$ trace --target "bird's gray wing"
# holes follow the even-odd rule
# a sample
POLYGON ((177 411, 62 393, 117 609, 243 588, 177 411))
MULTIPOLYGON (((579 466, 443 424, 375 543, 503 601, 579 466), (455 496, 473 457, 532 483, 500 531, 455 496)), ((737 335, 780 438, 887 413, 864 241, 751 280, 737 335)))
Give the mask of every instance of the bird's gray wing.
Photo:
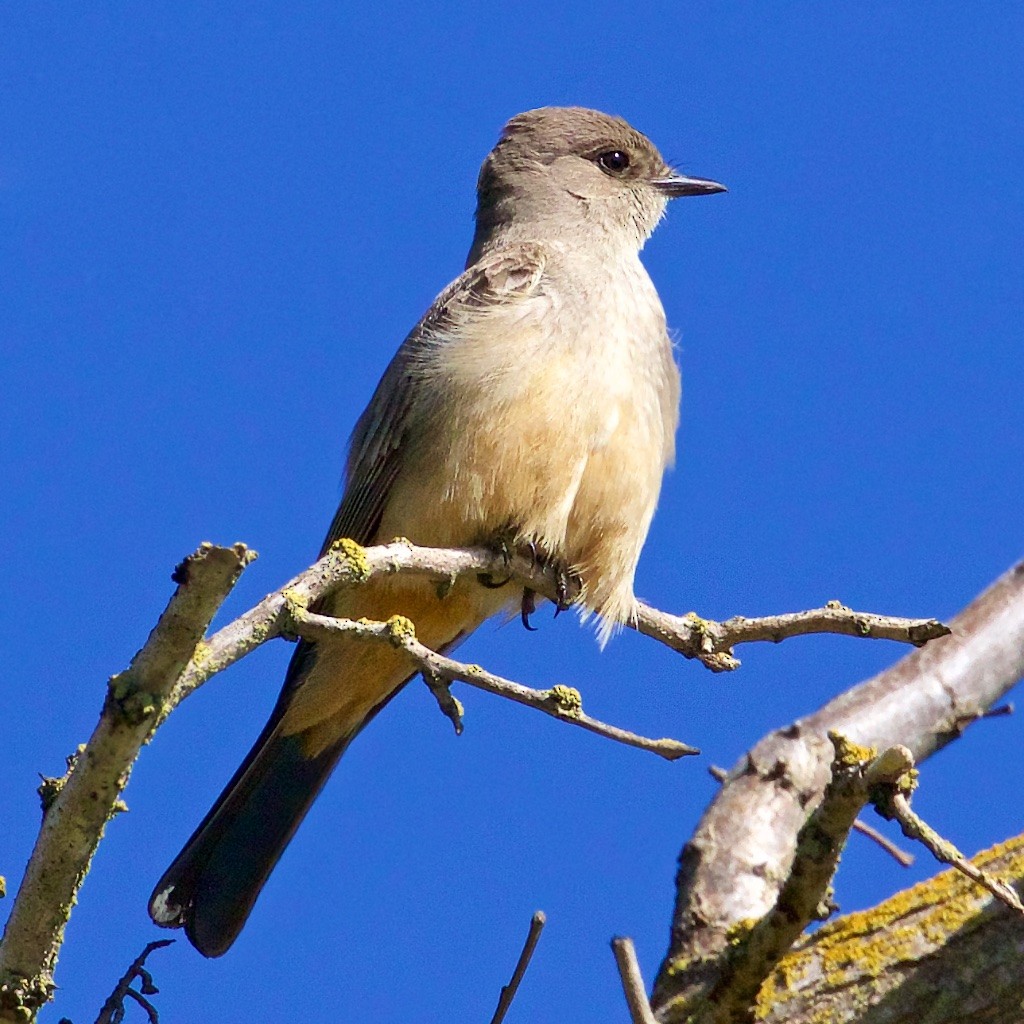
POLYGON ((340 538, 349 538, 363 545, 374 542, 391 489, 402 464, 402 450, 407 441, 416 399, 415 388, 424 386, 415 379, 414 366, 427 347, 443 346, 446 338, 466 329, 496 304, 505 306, 530 296, 541 284, 547 259, 543 245, 527 242, 505 246, 482 257, 442 292, 403 343, 386 370, 370 402, 357 423, 350 442, 344 495, 323 545, 321 556, 340 538))

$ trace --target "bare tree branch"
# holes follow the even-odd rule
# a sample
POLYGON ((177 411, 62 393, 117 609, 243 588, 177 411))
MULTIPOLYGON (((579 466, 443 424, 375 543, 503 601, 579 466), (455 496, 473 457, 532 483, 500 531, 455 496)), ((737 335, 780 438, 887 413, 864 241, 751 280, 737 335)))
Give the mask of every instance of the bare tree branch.
POLYGON ((150 1024, 158 1024, 158 1015, 155 1008, 146 997, 159 993, 150 973, 144 966, 148 956, 157 949, 171 945, 176 941, 171 938, 148 943, 141 954, 130 966, 106 1001, 97 1019, 95 1024, 121 1024, 126 1014, 124 1003, 126 998, 132 999, 145 1010, 150 1024), (137 991, 131 987, 135 980, 140 981, 140 987, 137 991))
MULTIPOLYGON (((503 553, 487 548, 450 550, 415 547, 404 541, 366 548, 347 540, 337 542, 323 558, 215 634, 198 651, 175 690, 169 707, 175 706, 198 686, 261 644, 280 635, 286 626, 289 602, 305 608, 338 587, 356 585, 376 577, 401 572, 422 574, 442 582, 467 574, 513 576, 520 584, 550 599, 557 600, 559 580, 556 570, 528 554, 503 553)), ((903 619, 852 611, 839 606, 763 619, 734 618, 722 624, 693 615, 675 616, 639 603, 634 628, 715 671, 731 670, 740 665, 731 648, 738 643, 816 633, 835 633, 866 637, 879 637, 917 644, 946 633, 948 628, 935 620, 903 619)))
POLYGON ((693 1014, 716 1024, 737 1024, 746 1018, 762 985, 811 920, 827 918, 831 911, 830 884, 849 833, 860 810, 868 803, 875 787, 896 781, 913 767, 913 760, 905 747, 893 747, 879 755, 854 745, 837 733, 829 734, 834 750, 831 778, 819 804, 799 832, 792 864, 773 908, 750 927, 734 926, 730 949, 724 954, 720 971, 701 1008, 691 1007, 693 1014))
MULTIPOLYGON (((903 850, 877 829, 867 823, 862 818, 857 818, 853 823, 852 830, 860 833, 870 839, 888 853, 903 867, 910 867, 914 862, 914 855, 903 850)), ((730 774, 724 769, 715 765, 708 765, 708 772, 717 782, 724 783, 730 774)))
POLYGON ((899 791, 885 793, 876 803, 880 813, 887 818, 895 818, 907 838, 921 842, 938 861, 950 865, 987 890, 1001 902, 1011 909, 1024 915, 1024 907, 1016 893, 1007 883, 987 873, 972 863, 950 842, 941 836, 918 816, 911 808, 906 794, 899 791))
POLYGON ((546 916, 543 911, 536 911, 533 915, 527 937, 512 976, 508 984, 502 987, 497 1008, 489 1024, 502 1024, 528 968, 546 921, 546 916))
MULTIPOLYGON (((447 692, 446 682, 461 680, 607 737, 670 758, 697 751, 675 741, 647 739, 593 719, 583 713, 578 692, 562 685, 540 692, 437 654, 419 644, 412 629, 396 628, 397 619, 385 624, 344 624, 302 611, 336 587, 357 585, 375 576, 414 571, 444 582, 463 574, 511 575, 523 587, 557 601, 559 594, 559 573, 530 554, 504 553, 481 548, 459 551, 416 548, 402 540, 368 549, 343 539, 313 566, 208 639, 203 637, 210 621, 253 554, 240 544, 228 549, 205 544, 174 573, 178 589, 147 642, 126 671, 112 678, 100 720, 92 737, 70 763, 67 777, 46 784, 47 807, 41 831, 0 946, 0 1022, 30 1020, 51 995, 53 970, 70 909, 107 820, 120 806, 120 797, 140 747, 178 703, 208 679, 271 638, 288 633, 338 629, 361 630, 368 640, 386 640, 408 651, 412 663, 423 670, 436 698, 457 729, 461 727, 461 707, 447 692)), ((889 637, 917 644, 945 629, 933 620, 893 620, 836 607, 766 620, 733 619, 721 625, 692 616, 672 616, 640 604, 635 627, 717 671, 736 667, 732 644, 818 631, 889 637)))
POLYGON ((289 630, 308 639, 341 634, 353 635, 370 641, 385 642, 408 653, 414 666, 435 679, 462 681, 493 694, 501 696, 617 742, 654 753, 668 760, 699 753, 697 749, 670 738, 650 739, 592 718, 583 711, 581 696, 577 690, 566 686, 555 686, 548 690, 535 690, 489 672, 479 666, 462 663, 432 651, 416 638, 414 625, 403 616, 394 616, 386 622, 340 619, 314 614, 293 606, 289 630))
POLYGON ((611 940, 611 945, 616 961, 632 1024, 658 1024, 649 1003, 632 939, 628 937, 616 937, 611 940))
POLYGON ((756 618, 734 617, 723 622, 702 619, 693 612, 679 617, 642 604, 635 627, 642 633, 660 641, 687 657, 696 659, 713 671, 728 671, 740 666, 731 649, 738 644, 759 641, 779 642, 794 636, 826 633, 876 639, 886 639, 920 646, 949 633, 949 627, 934 619, 909 619, 855 611, 833 600, 821 609, 756 618))
POLYGON ((121 806, 120 798, 135 760, 176 680, 193 655, 213 616, 255 554, 240 543, 229 549, 204 544, 176 568, 173 578, 179 586, 142 649, 136 655, 127 669, 110 680, 100 719, 88 743, 78 753, 44 813, 42 826, 0 944, 0 1021, 24 1024, 53 995, 53 972, 69 915, 107 822, 121 806))
MULTIPOLYGON (((988 1024, 1019 1024, 1024 996, 1024 973, 1021 969, 1021 950, 1024 946, 1024 917, 993 899, 958 871, 944 871, 871 909, 841 917, 802 939, 760 991, 754 1016, 760 1024, 910 1024, 962 1024, 967 1021, 984 1021, 988 1024)), ((1024 836, 1019 836, 975 857, 972 863, 987 873, 1024 880, 1024 836)))
POLYGON ((885 835, 859 817, 853 824, 853 830, 858 832, 870 839, 888 853, 903 867, 909 867, 914 863, 915 859, 914 855, 902 849, 885 835))
POLYGON ((681 854, 670 948, 656 982, 652 1004, 661 1021, 674 1022, 714 987, 738 925, 765 916, 776 903, 782 883, 788 877, 799 833, 811 810, 819 803, 829 778, 831 751, 826 735, 833 729, 860 745, 882 749, 903 744, 919 762, 956 737, 1007 692, 1024 674, 1024 562, 1007 572, 952 622, 952 634, 910 654, 892 668, 844 693, 815 713, 762 739, 733 769, 681 854))

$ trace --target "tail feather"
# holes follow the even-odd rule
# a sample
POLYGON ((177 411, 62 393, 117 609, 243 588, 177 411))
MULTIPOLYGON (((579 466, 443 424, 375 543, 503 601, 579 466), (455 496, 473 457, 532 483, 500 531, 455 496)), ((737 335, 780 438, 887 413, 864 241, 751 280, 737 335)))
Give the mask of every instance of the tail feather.
POLYGON ((206 957, 217 957, 226 952, 242 929, 267 878, 353 736, 354 731, 311 760, 302 753, 300 736, 272 736, 258 744, 250 763, 232 780, 211 811, 158 883, 150 900, 150 915, 157 924, 169 927, 184 927, 189 940, 206 957))
POLYGON ((301 732, 285 734, 280 728, 293 691, 317 661, 315 646, 302 642, 295 652, 286 685, 270 720, 223 792, 155 887, 148 906, 153 922, 167 928, 183 928, 194 947, 206 957, 221 957, 236 940, 272 870, 350 742, 403 686, 399 680, 368 713, 340 729, 334 741, 311 756, 301 732))
MULTIPOLYGON (((191 943, 207 957, 224 955, 241 931, 266 880, 344 751, 364 726, 398 693, 414 672, 407 658, 397 649, 341 639, 298 644, 273 714, 251 750, 214 805, 155 888, 149 904, 150 916, 161 927, 184 928, 191 943)), ((458 585, 441 602, 432 581, 417 580, 360 594, 355 608, 339 600, 327 609, 333 614, 350 617, 363 615, 382 620, 402 609, 417 625, 417 636, 434 649, 449 650, 460 638, 509 601, 508 593, 488 591, 470 584, 458 585)))

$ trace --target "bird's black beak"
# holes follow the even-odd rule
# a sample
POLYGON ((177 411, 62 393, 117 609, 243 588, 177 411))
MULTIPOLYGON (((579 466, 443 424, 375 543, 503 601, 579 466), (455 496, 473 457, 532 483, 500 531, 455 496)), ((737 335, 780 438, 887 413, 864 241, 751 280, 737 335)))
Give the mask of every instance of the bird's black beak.
POLYGON ((661 193, 668 198, 701 195, 708 195, 727 191, 725 186, 715 181, 684 176, 676 173, 672 173, 665 177, 653 180, 652 185, 661 193))

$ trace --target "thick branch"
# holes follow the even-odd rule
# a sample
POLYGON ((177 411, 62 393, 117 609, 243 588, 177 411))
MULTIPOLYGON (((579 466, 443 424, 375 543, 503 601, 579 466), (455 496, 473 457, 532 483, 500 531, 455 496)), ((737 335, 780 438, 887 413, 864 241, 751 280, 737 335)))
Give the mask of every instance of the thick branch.
POLYGON ((715 1024, 737 1024, 745 1019, 762 985, 811 921, 827 917, 831 909, 830 884, 848 835, 860 810, 868 803, 874 786, 895 782, 914 766, 907 748, 895 747, 867 761, 871 753, 852 746, 843 736, 831 734, 835 755, 832 764, 832 776, 820 802, 799 832, 793 862, 774 907, 747 930, 734 929, 731 948, 724 955, 721 970, 697 1016, 715 1024))
MULTIPOLYGON (((788 956, 761 990, 756 1007, 756 1019, 771 1024, 853 1024, 919 1024, 954 1024, 983 1020, 991 1024, 1019 1024, 1024 996, 1024 978, 1019 951, 1024 947, 1024 916, 995 900, 958 871, 946 871, 867 911, 847 915, 806 937, 788 956)), ((1024 839, 1022 835, 974 858, 974 865, 990 874, 1017 880, 1018 888, 1024 877, 1024 839)))
POLYGON ((706 995, 717 983, 736 925, 765 916, 775 903, 792 864, 797 836, 828 783, 831 752, 827 734, 833 729, 858 744, 882 749, 903 744, 919 762, 959 735, 1024 675, 1024 567, 1022 563, 1004 575, 953 621, 951 634, 904 658, 892 668, 841 695, 814 714, 764 738, 734 768, 681 854, 670 948, 658 978, 652 1003, 662 1021, 684 1020, 687 1008, 706 995))
POLYGON ((179 586, 143 648, 136 655, 128 669, 112 678, 95 733, 72 761, 68 775, 51 783, 42 826, 0 945, 0 1021, 25 1023, 52 996, 53 972, 68 917, 106 823, 120 808, 120 798, 133 764, 179 674, 192 657, 213 616, 254 554, 240 544, 228 549, 205 544, 178 567, 173 577, 179 586))

